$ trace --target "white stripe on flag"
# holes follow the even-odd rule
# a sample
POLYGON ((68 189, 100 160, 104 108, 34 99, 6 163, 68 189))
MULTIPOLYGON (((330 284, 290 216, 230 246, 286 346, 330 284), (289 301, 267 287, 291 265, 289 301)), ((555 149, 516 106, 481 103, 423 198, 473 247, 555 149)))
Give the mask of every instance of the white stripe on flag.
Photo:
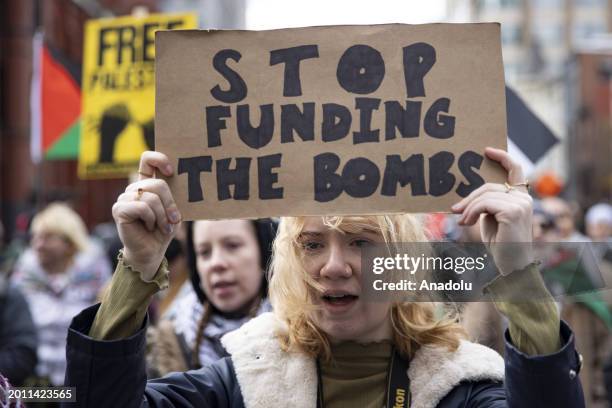
POLYGON ((42 158, 42 95, 42 58, 43 36, 42 31, 37 31, 33 38, 33 68, 30 95, 31 118, 30 122, 31 126, 30 137, 30 146, 31 160, 35 163, 39 163, 42 158))
POLYGON ((518 162, 521 166, 523 170, 525 177, 529 177, 533 173, 535 166, 533 162, 514 144, 510 138, 507 139, 508 147, 508 152, 512 158, 518 162))

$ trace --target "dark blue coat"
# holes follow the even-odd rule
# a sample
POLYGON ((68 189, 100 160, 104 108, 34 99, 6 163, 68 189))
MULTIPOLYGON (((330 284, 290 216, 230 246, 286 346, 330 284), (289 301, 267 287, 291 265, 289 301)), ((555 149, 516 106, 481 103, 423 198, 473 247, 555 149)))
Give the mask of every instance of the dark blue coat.
MULTIPOLYGON (((97 341, 87 336, 98 307, 93 305, 74 318, 68 336, 66 385, 76 387, 77 405, 84 407, 196 407, 243 408, 244 403, 231 358, 225 358, 200 370, 171 374, 163 378, 146 382, 145 357, 145 324, 133 337, 115 341, 97 341)), ((527 356, 516 349, 511 343, 506 332, 505 384, 486 381, 464 382, 457 386, 439 402, 437 408, 500 408, 505 407, 536 408, 584 408, 584 397, 578 376, 579 368, 579 357, 574 347, 574 337, 569 327, 563 321, 561 327, 562 349, 553 354, 544 356, 527 356)))

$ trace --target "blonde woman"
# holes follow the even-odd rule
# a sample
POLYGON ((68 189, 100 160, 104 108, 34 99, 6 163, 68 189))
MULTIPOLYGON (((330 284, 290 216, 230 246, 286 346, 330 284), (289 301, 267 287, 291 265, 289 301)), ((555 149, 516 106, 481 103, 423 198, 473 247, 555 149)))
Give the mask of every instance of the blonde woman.
MULTIPOLYGON (((379 242, 424 241, 423 231, 413 217, 406 215, 355 217, 283 217, 274 246, 270 296, 274 312, 262 314, 221 340, 230 356, 200 370, 174 374, 147 382, 144 370, 143 338, 146 325, 145 310, 151 295, 166 283, 165 268, 161 255, 171 236, 169 232, 180 217, 165 181, 144 177, 119 197, 113 211, 124 245, 123 258, 114 277, 113 288, 99 307, 87 309, 74 319, 69 335, 67 385, 77 386, 77 402, 83 406, 168 407, 412 407, 417 408, 482 407, 579 407, 584 405, 578 376, 579 364, 570 329, 560 322, 553 302, 499 303, 511 321, 507 339, 505 367, 503 359, 494 351, 466 340, 455 318, 438 316, 429 304, 367 301, 361 283, 361 249, 379 242)), ((460 224, 473 225, 484 213, 483 242, 528 242, 531 238, 531 200, 526 192, 488 183, 454 206, 452 211, 461 214, 460 224)), ((141 157, 141 175, 159 171, 168 177, 173 173, 166 155, 148 151, 141 157)), ((508 172, 508 184, 517 185, 523 181, 521 170, 503 150, 486 149, 488 157, 501 163, 508 172)), ((536 275, 534 262, 517 254, 506 264, 520 280, 536 275)), ((505 284, 502 278, 490 288, 505 284)), ((532 283, 542 290, 541 281, 532 283)))
POLYGON ((111 266, 102 250, 90 241, 86 227, 82 219, 74 210, 64 203, 52 203, 37 214, 32 219, 30 248, 24 252, 17 262, 12 279, 14 283, 23 293, 29 305, 34 323, 38 333, 38 362, 36 373, 41 384, 49 383, 55 385, 63 384, 66 365, 64 354, 66 343, 66 334, 71 318, 82 309, 95 303, 99 292, 111 275, 111 266))

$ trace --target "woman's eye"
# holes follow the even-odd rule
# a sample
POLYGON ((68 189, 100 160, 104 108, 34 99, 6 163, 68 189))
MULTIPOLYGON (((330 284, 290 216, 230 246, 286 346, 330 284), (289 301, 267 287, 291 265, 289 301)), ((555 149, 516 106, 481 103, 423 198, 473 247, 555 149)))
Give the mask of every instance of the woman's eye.
POLYGON ((370 240, 364 239, 356 239, 351 242, 351 245, 356 246, 360 248, 365 247, 372 245, 372 243, 370 240))
POLYGON ((305 241, 307 242, 302 242, 302 247, 307 251, 315 251, 322 248, 322 244, 318 242, 314 241, 305 241))
POLYGON ((209 249, 202 249, 198 251, 197 250, 196 255, 199 257, 203 258, 207 258, 210 256, 211 252, 209 249))
POLYGON ((232 251, 237 249, 241 247, 243 245, 241 242, 237 242, 231 241, 226 243, 226 248, 227 248, 232 251))

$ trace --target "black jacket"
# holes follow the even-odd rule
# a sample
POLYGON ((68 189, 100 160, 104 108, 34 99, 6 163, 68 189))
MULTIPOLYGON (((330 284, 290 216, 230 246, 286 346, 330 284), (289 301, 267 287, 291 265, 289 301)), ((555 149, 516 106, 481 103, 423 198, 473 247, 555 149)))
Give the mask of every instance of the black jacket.
MULTIPOLYGON (((83 407, 199 407, 240 408, 245 407, 244 401, 231 358, 225 358, 200 370, 171 374, 161 379, 146 381, 144 353, 146 324, 132 337, 116 341, 96 341, 84 334, 88 332, 97 311, 97 305, 85 310, 73 320, 68 337, 66 385, 76 387, 77 405, 83 407)), ((473 408, 532 407, 579 408, 585 406, 581 386, 577 376, 579 369, 579 359, 574 347, 574 340, 570 328, 562 322, 561 332, 563 348, 552 355, 529 357, 520 352, 508 340, 506 346, 506 378, 503 384, 490 381, 464 382, 455 387, 438 403, 437 408, 473 408)))
POLYGON ((27 301, 18 289, 8 285, 4 291, 0 290, 0 373, 7 378, 13 386, 20 386, 26 378, 33 374, 37 361, 37 332, 30 313, 27 301))

